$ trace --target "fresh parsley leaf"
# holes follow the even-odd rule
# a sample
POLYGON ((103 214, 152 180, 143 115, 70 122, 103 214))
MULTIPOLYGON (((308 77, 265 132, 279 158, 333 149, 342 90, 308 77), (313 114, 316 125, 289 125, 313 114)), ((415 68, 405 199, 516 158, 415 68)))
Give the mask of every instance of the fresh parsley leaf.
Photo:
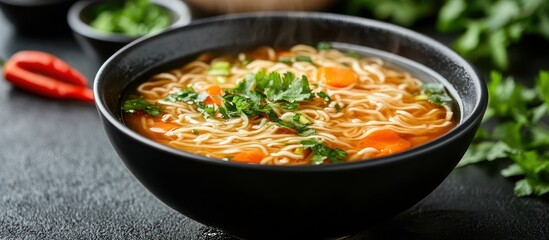
POLYGON ((458 167, 464 166, 470 164, 477 163, 483 161, 491 161, 508 157, 508 153, 512 150, 508 145, 501 141, 495 142, 489 141, 485 141, 487 142, 483 142, 471 145, 459 163, 458 167))
POLYGON ((315 139, 310 139, 306 140, 302 140, 300 143, 303 145, 304 149, 311 149, 313 153, 311 158, 311 162, 315 165, 322 164, 326 160, 327 160, 333 163, 338 163, 343 161, 347 157, 348 153, 341 149, 333 149, 323 144, 315 139))
POLYGON ((142 111, 152 116, 160 116, 162 109, 161 107, 155 104, 150 103, 144 99, 142 98, 138 98, 134 99, 129 99, 124 101, 123 106, 123 112, 132 114, 138 111, 142 111))
POLYGON ((506 177, 513 176, 524 177, 515 183, 515 196, 521 196, 534 195, 538 196, 549 193, 549 135, 549 130, 543 119, 549 116, 545 99, 545 86, 547 80, 541 80, 547 72, 543 70, 539 75, 534 89, 527 88, 517 83, 510 77, 504 78, 498 72, 492 72, 490 81, 488 85, 489 93, 489 116, 484 119, 494 118, 483 122, 480 129, 475 136, 474 142, 470 147, 458 165, 459 166, 487 160, 488 161, 499 159, 512 159, 514 163, 500 173, 506 177), (491 123, 496 125, 488 128, 486 124, 491 123))
POLYGON ((515 192, 517 196, 525 196, 530 194, 534 194, 540 196, 549 192, 549 156, 545 155, 541 155, 536 151, 528 151, 514 154, 512 154, 511 157, 515 162, 521 168, 525 175, 525 179, 516 183, 515 192))
POLYGON ((536 89, 540 97, 544 102, 546 107, 549 107, 549 71, 540 71, 536 80, 536 89))
POLYGON ((301 78, 296 78, 294 74, 290 72, 284 74, 283 78, 277 77, 278 73, 274 72, 268 75, 271 79, 271 85, 267 88, 266 93, 267 98, 271 101, 275 102, 280 101, 286 101, 291 103, 295 102, 310 101, 312 97, 311 91, 307 77, 303 75, 301 78))

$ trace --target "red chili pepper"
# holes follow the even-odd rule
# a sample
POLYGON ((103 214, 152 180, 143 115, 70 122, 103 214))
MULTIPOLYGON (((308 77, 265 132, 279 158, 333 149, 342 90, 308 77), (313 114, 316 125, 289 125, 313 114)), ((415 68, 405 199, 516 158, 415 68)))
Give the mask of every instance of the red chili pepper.
POLYGON ((87 87, 87 80, 85 76, 62 60, 48 53, 37 51, 20 51, 12 56, 9 60, 5 62, 4 69, 4 78, 15 86, 42 96, 60 99, 74 99, 89 102, 94 102, 93 91, 87 87))

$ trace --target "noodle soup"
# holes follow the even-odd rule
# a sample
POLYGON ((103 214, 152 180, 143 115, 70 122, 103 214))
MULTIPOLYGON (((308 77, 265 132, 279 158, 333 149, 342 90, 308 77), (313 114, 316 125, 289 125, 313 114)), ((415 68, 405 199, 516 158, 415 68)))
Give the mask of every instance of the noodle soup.
POLYGON ((286 165, 323 164, 366 160, 395 154, 426 143, 446 133, 456 125, 453 103, 442 84, 434 82, 425 82, 379 58, 334 49, 329 43, 319 43, 316 47, 305 45, 297 45, 285 51, 263 46, 234 56, 205 54, 179 68, 157 74, 141 84, 127 96, 123 104, 124 120, 129 127, 143 135, 156 141, 178 149, 222 160, 258 164, 286 165))

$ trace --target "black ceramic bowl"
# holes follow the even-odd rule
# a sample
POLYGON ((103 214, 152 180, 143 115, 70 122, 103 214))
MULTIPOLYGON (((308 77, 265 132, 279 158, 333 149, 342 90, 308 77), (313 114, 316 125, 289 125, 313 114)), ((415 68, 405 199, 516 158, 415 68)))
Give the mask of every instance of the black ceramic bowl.
POLYGON ((273 238, 277 239, 298 238, 304 239, 341 237, 358 232, 377 222, 396 215, 417 203, 435 189, 452 171, 470 144, 486 108, 487 94, 485 84, 472 66, 454 52, 434 40, 409 30, 389 24, 361 18, 321 13, 254 13, 207 19, 145 39, 139 40, 123 48, 104 63, 97 74, 94 87, 97 107, 110 141, 125 164, 141 183, 167 205, 192 219, 209 226, 215 227, 242 238, 273 238), (362 46, 402 56, 416 65, 423 65, 442 77, 460 108, 460 119, 457 127, 435 141, 396 155, 367 161, 317 166, 274 166, 252 165, 217 160, 177 150, 155 142, 140 135, 126 127, 121 120, 121 99, 130 84, 140 81, 154 73, 181 65, 192 56, 215 49, 239 49, 266 44, 279 47, 286 47, 299 43, 315 45, 319 40, 362 46))
MULTIPOLYGON (((104 33, 93 28, 88 24, 95 18, 96 10, 98 6, 107 2, 122 2, 115 0, 81 0, 72 5, 66 17, 69 25, 72 30, 77 41, 88 54, 97 58, 102 61, 105 60, 122 47, 142 36, 129 36, 117 33, 104 33)), ((168 29, 182 26, 188 24, 191 20, 191 14, 189 9, 183 1, 179 0, 151 0, 152 3, 160 6, 166 9, 171 13, 173 21, 168 29)))
POLYGON ((77 0, 0 0, 0 9, 6 17, 15 27, 20 33, 29 34, 54 34, 64 32, 69 32, 66 17, 69 7, 77 0))

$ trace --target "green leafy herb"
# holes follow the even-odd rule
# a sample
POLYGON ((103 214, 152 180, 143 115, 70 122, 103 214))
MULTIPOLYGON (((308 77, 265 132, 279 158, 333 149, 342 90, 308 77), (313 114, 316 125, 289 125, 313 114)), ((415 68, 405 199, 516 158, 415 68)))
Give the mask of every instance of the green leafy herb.
POLYGON ((322 164, 326 159, 333 163, 338 163, 343 161, 347 156, 347 152, 341 149, 333 149, 323 144, 319 140, 313 139, 307 139, 309 140, 304 140, 300 142, 304 147, 306 149, 312 149, 313 155, 311 158, 311 162, 316 165, 322 164))
POLYGON ((316 95, 320 98, 324 99, 325 102, 330 103, 332 100, 328 94, 326 92, 320 91, 321 92, 317 92, 316 95))
POLYGON ((90 24, 94 28, 100 31, 114 33, 120 33, 131 36, 140 36, 161 31, 166 28, 172 23, 171 14, 164 8, 152 3, 148 0, 128 0, 122 5, 116 1, 112 4, 106 3, 101 4, 96 8, 97 15, 90 24))
POLYGON ((434 14, 440 5, 436 2, 431 0, 349 0, 346 7, 349 14, 356 15, 361 14, 361 11, 365 11, 372 14, 375 18, 387 20, 406 26, 410 26, 416 22, 417 20, 434 14))
POLYGON ((546 100, 549 81, 549 72, 541 71, 536 80, 536 86, 533 90, 516 82, 510 77, 503 79, 500 73, 493 72, 488 86, 490 99, 487 111, 484 118, 484 122, 476 136, 474 141, 462 159, 458 166, 462 166, 482 161, 492 161, 500 159, 511 159, 515 162, 500 173, 505 176, 521 176, 525 178, 518 181, 515 186, 515 195, 520 196, 536 195, 540 196, 549 192, 549 128, 544 119, 549 118, 548 108, 549 104, 546 100), (489 121, 497 124, 491 128, 486 127, 489 121))
POLYGON ((436 105, 441 105, 452 100, 447 94, 442 84, 435 83, 429 82, 431 83, 424 83, 421 87, 422 91, 420 95, 416 98, 416 100, 420 100, 424 99, 436 105))
POLYGON ((135 99, 129 99, 124 101, 123 106, 123 112, 131 114, 136 112, 138 111, 142 111, 152 116, 160 116, 162 109, 161 107, 155 104, 150 103, 144 99, 142 98, 137 98, 135 99))
POLYGON ((485 0, 481 1, 469 0, 448 0, 440 10, 438 18, 438 30, 444 32, 465 31, 455 42, 454 47, 459 53, 473 61, 490 57, 497 68, 505 69, 509 66, 508 59, 507 49, 512 43, 520 41, 523 35, 530 34, 541 35, 549 40, 549 1, 539 0, 524 1, 522 0, 485 0))
POLYGON ((313 95, 312 95, 308 80, 304 74, 301 78, 296 78, 294 74, 290 72, 286 72, 282 77, 276 72, 273 72, 263 78, 259 79, 262 90, 264 90, 267 97, 271 102, 286 101, 291 103, 295 102, 310 101, 313 95))
POLYGON ((309 127, 310 126, 312 122, 309 120, 304 116, 300 114, 294 114, 292 117, 285 120, 281 119, 280 119, 276 122, 281 126, 292 129, 296 130, 298 135, 303 136, 309 136, 315 134, 316 132, 315 130, 309 127))
POLYGON ((205 93, 197 93, 192 87, 188 87, 190 88, 182 89, 169 95, 165 98, 166 101, 173 102, 188 102, 199 103, 203 101, 209 96, 205 93))
POLYGON ((420 0, 349 0, 346 5, 346 13, 354 15, 371 14, 375 18, 387 20, 406 26, 411 26, 419 20, 431 17, 437 17, 436 25, 439 32, 456 32, 461 34, 453 44, 453 48, 472 62, 480 62, 490 58, 493 65, 500 69, 505 69, 509 66, 508 53, 509 46, 522 40, 524 36, 535 35, 549 39, 549 1, 543 0, 450 0, 442 1, 420 0))
POLYGON ((195 135, 200 135, 199 131, 195 129, 192 129, 192 133, 195 135))

